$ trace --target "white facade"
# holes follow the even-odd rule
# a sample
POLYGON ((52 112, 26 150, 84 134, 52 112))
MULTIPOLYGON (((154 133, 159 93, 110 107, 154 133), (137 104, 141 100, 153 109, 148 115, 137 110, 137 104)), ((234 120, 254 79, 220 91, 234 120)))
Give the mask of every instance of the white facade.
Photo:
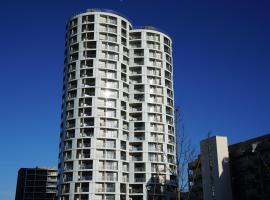
POLYGON ((59 170, 60 174, 58 199, 69 200, 77 199, 110 200, 143 200, 150 199, 154 196, 158 196, 164 199, 170 199, 170 195, 174 192, 176 187, 175 164, 176 154, 174 126, 174 112, 172 69, 172 52, 171 39, 163 33, 148 27, 134 30, 128 20, 113 12, 94 10, 89 10, 86 12, 72 17, 67 26, 64 79, 62 112, 61 139, 59 158, 59 170))
POLYGON ((201 142, 201 165, 202 171, 203 193, 203 200, 232 200, 232 191, 231 187, 229 159, 227 137, 219 136, 215 136, 202 141, 201 142))

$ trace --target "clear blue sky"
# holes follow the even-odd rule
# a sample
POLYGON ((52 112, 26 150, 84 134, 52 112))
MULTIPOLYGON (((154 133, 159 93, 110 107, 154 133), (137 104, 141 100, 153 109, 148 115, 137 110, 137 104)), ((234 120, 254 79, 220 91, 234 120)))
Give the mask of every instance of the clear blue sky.
POLYGON ((209 130, 214 134, 229 135, 229 143, 233 143, 270 132, 270 13, 270 4, 268 0, 165 0, 72 0, 17 1, 12 0, 1 3, 0 9, 1 29, 0 33, 1 43, 0 53, 1 61, 1 83, 0 148, 2 155, 0 166, 0 200, 7 200, 14 199, 17 171, 20 167, 49 166, 57 166, 62 78, 64 47, 64 37, 65 23, 70 15, 83 11, 87 8, 106 8, 121 12, 132 20, 134 25, 152 25, 165 30, 171 35, 174 41, 175 95, 176 104, 183 108, 183 114, 186 131, 196 146, 201 138, 206 137, 209 130))

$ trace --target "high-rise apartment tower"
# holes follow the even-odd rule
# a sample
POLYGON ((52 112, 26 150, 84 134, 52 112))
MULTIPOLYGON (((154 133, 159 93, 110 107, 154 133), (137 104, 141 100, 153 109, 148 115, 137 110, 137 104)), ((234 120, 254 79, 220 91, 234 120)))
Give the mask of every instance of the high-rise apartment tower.
POLYGON ((65 200, 125 200, 174 199, 177 185, 176 176, 176 140, 174 122, 173 80, 172 53, 172 41, 168 35, 152 27, 133 28, 129 20, 114 12, 105 10, 89 10, 85 12, 71 17, 66 27, 65 60, 63 86, 62 109, 61 138, 59 158, 59 172, 58 199, 65 200))

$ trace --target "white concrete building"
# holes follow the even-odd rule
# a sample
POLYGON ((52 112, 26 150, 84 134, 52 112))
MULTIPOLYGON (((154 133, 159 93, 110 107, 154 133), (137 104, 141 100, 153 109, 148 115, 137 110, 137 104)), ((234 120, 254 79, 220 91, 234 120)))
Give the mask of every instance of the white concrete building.
POLYGON ((201 171, 202 175, 203 193, 203 200, 232 200, 232 196, 231 179, 230 172, 229 159, 228 146, 227 137, 219 136, 215 136, 202 141, 201 142, 201 171))
POLYGON ((59 170, 58 199, 65 200, 137 200, 158 199, 172 199, 176 188, 176 151, 174 123, 173 77, 172 64, 172 42, 169 36, 151 27, 145 27, 133 29, 129 20, 111 11, 97 10, 87 10, 86 12, 73 16, 67 24, 64 77, 60 150, 59 157, 59 170))

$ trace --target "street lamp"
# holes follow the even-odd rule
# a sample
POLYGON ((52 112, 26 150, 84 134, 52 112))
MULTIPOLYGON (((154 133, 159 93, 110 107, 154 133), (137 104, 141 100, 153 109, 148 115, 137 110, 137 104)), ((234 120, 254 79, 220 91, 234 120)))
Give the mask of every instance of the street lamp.
POLYGON ((150 196, 149 193, 152 187, 150 184, 146 184, 147 196, 147 198, 148 200, 150 196))

